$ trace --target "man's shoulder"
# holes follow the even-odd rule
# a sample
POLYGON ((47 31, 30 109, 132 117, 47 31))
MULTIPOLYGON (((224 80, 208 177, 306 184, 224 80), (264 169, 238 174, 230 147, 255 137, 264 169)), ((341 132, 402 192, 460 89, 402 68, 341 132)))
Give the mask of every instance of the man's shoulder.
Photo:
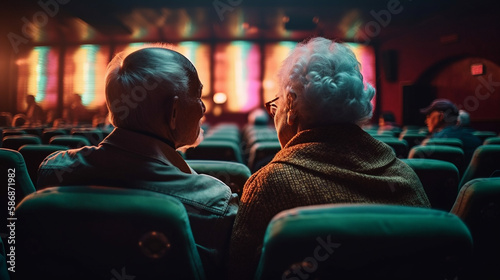
POLYGON ((83 160, 92 153, 96 151, 97 147, 93 146, 85 146, 80 148, 54 152, 45 158, 40 166, 40 168, 55 166, 66 166, 74 164, 76 162, 83 160))

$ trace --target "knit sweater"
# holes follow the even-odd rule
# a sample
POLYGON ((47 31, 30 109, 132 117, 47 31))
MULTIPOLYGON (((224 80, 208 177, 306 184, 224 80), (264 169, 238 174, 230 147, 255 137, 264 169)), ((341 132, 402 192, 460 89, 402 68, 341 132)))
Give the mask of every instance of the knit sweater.
POLYGON ((236 280, 253 279, 260 255, 265 231, 272 217, 284 210, 302 206, 337 203, 372 203, 430 207, 429 201, 417 176, 411 168, 397 158, 389 146, 373 138, 356 125, 340 124, 332 126, 316 128, 302 131, 294 136, 270 163, 251 176, 244 186, 243 193, 232 233, 230 256, 230 278, 236 280))

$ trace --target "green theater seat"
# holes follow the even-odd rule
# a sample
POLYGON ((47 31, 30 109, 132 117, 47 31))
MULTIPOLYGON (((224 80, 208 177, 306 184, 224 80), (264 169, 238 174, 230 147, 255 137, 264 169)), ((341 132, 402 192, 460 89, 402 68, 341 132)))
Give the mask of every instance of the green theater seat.
POLYGON ((3 234, 7 232, 6 224, 6 219, 10 216, 8 212, 8 203, 13 200, 17 206, 23 198, 32 193, 35 192, 34 186, 29 176, 23 156, 18 151, 0 148, 0 169, 2 173, 3 181, 0 190, 0 205, 1 209, 0 214, 1 223, 0 234, 3 234), (10 194, 8 193, 14 191, 15 195, 10 194), (12 178, 12 180, 8 179, 12 178))
POLYGON ((459 173, 455 165, 449 162, 445 161, 430 159, 403 159, 402 161, 409 165, 415 172, 419 178, 430 201, 432 208, 446 211, 450 211, 454 203, 458 193, 459 173))
POLYGON ((436 145, 443 145, 455 147, 463 149, 463 143, 460 139, 456 138, 431 138, 429 139, 425 139, 422 143, 423 146, 436 145))
POLYGON ((10 135, 12 136, 7 136, 3 138, 2 148, 17 150, 22 146, 28 144, 41 144, 41 141, 40 137, 33 135, 10 135))
POLYGON ((460 148, 449 146, 443 145, 439 145, 421 146, 422 145, 413 147, 410 151, 408 158, 423 158, 441 160, 453 163, 457 168, 461 177, 465 168, 465 164, 464 151, 460 148))
POLYGON ((474 131, 473 134, 474 135, 478 137, 481 141, 482 142, 483 142, 488 138, 497 136, 499 135, 495 132, 491 131, 474 131))
POLYGON ((483 144, 485 145, 489 145, 494 144, 499 145, 500 143, 500 137, 490 137, 486 139, 483 144))
POLYGON ((243 163, 240 146, 236 143, 232 141, 224 140, 205 140, 196 147, 186 150, 185 154, 185 158, 188 159, 216 160, 227 161, 232 161, 240 163, 243 163))
POLYGON ((186 210, 180 201, 170 196, 147 191, 93 186, 81 186, 79 187, 58 187, 41 190, 27 197, 17 208, 16 213, 19 222, 16 229, 16 270, 16 279, 187 279, 204 279, 204 273, 192 234, 186 210))
POLYGON ((470 230, 473 237, 474 245, 474 258, 472 264, 468 266, 468 274, 466 279, 500 279, 500 197, 500 178, 483 178, 468 181, 461 189, 451 212, 459 217, 466 223, 470 230))
POLYGON ((38 169, 43 160, 49 155, 54 152, 69 149, 65 146, 53 145, 46 145, 40 144, 42 145, 24 145, 18 149, 25 161, 28 172, 31 179, 36 188, 37 181, 38 169))
POLYGON ((393 137, 373 137, 380 141, 388 145, 393 149, 395 153, 398 158, 407 158, 408 154, 408 144, 405 140, 401 140, 397 138, 393 137))
POLYGON ((90 146, 91 144, 85 136, 79 135, 56 135, 51 138, 49 142, 50 145, 55 145, 66 146, 72 149, 80 148, 84 146, 90 146))
POLYGON ((241 163, 232 162, 228 161, 206 160, 186 160, 189 166, 199 174, 206 174, 216 178, 220 180, 230 187, 233 193, 237 193, 241 198, 243 187, 246 182, 251 175, 251 171, 248 167, 241 163))
POLYGON ((481 146, 476 149, 470 162, 460 182, 460 186, 462 186, 469 181, 476 178, 486 178, 490 177, 493 173, 500 170, 500 145, 495 145, 485 145, 481 146))
POLYGON ((455 279, 469 259, 472 251, 472 238, 466 225, 457 216, 439 210, 389 205, 341 205, 337 204, 296 208, 284 211, 275 216, 268 226, 264 239, 263 250, 255 279, 413 279, 417 280, 428 279, 455 279))
POLYGON ((249 167, 252 172, 252 174, 268 163, 273 159, 277 152, 281 151, 281 146, 278 140, 274 141, 270 141, 258 142, 253 145, 250 149, 248 164, 249 167))

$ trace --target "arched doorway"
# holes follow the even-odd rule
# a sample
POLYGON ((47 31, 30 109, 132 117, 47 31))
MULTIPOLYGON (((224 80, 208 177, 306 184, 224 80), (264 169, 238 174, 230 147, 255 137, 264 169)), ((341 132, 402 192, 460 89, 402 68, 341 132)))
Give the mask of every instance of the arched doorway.
POLYGON ((445 98, 450 100, 456 104, 459 109, 463 109, 470 113, 473 125, 478 129, 500 130, 500 66, 493 62, 487 59, 476 57, 455 57, 440 62, 436 64, 420 76, 416 84, 432 88, 436 98, 445 98), (483 74, 473 73, 473 69, 478 72, 483 74))

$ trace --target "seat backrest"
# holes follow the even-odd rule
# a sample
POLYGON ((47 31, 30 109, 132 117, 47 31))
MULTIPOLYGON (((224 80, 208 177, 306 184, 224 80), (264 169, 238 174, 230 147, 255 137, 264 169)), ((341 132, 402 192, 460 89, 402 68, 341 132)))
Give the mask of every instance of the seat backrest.
POLYGON ((251 175, 251 171, 247 166, 241 163, 227 161, 209 160, 186 160, 189 166, 199 174, 206 174, 216 178, 220 180, 230 187, 232 192, 238 194, 241 198, 243 187, 246 182, 251 175))
POLYGON ((481 140, 481 143, 483 143, 487 138, 492 137, 498 136, 499 135, 495 132, 491 131, 474 131, 473 134, 481 140))
POLYGON ((462 187, 459 193, 451 212, 459 217, 466 223, 470 230, 474 241, 474 258, 469 271, 473 277, 469 279, 500 279, 500 256, 498 253, 500 249, 500 178, 480 178, 469 181, 462 187))
POLYGON ((373 137, 380 141, 388 145, 393 149, 395 153, 398 158, 407 158, 408 154, 408 144, 405 140, 401 140, 397 138, 393 137, 373 137))
POLYGON ((454 203, 458 193, 459 173, 455 165, 449 162, 445 161, 430 159, 425 159, 414 158, 410 159, 402 159, 402 161, 409 165, 415 172, 419 178, 430 201, 432 208, 446 211, 450 211, 454 203))
POLYGON ((198 145, 198 146, 194 148, 190 148, 186 150, 185 155, 186 159, 218 160, 225 161, 232 161, 240 163, 243 163, 240 146, 236 143, 232 141, 224 140, 205 140, 198 145))
POLYGON ((41 144, 41 141, 40 137, 33 135, 10 135, 12 136, 7 136, 3 138, 2 148, 17 150, 22 146, 28 144, 41 144))
POLYGON ((279 141, 266 141, 262 142, 258 142, 252 145, 249 155, 248 166, 253 173, 268 163, 273 159, 277 152, 281 151, 281 146, 279 141))
POLYGON ((78 135, 83 136, 88 140, 91 145, 96 146, 104 139, 102 131, 100 129, 88 128, 76 128, 71 130, 71 135, 78 135))
POLYGON ((32 145, 28 144, 23 146, 19 148, 19 151, 24 158, 29 176, 36 188, 38 169, 43 160, 49 155, 54 152, 63 150, 67 150, 68 148, 67 146, 53 145, 32 145))
POLYGON ((81 186, 77 187, 58 187, 41 190, 27 197, 15 210, 19 223, 16 229, 17 256, 16 275, 21 279, 35 279, 41 275, 46 279, 133 279, 129 277, 140 279, 204 279, 203 269, 192 234, 186 210, 180 201, 170 196, 148 191, 94 186, 81 186))
POLYGON ((461 268, 470 257, 472 250, 472 238, 466 225, 456 216, 444 211, 414 207, 387 205, 361 205, 334 204, 329 205, 302 207, 284 211, 275 216, 270 223, 265 234, 263 249, 255 279, 452 279, 459 274, 461 268))
POLYGON ((464 151, 460 148, 449 146, 443 145, 439 145, 421 146, 422 145, 413 147, 410 151, 408 158, 424 158, 441 160, 451 162, 456 166, 459 171, 460 176, 462 175, 464 170, 465 164, 464 151))
POLYGON ((495 171, 500 170, 500 145, 495 145, 483 145, 477 148, 474 153, 472 159, 464 173, 459 185, 462 186, 469 181, 476 178, 487 178, 491 176, 495 171))
POLYGON ((42 143, 45 144, 49 144, 50 141, 52 137, 59 135, 67 135, 68 133, 69 132, 65 129, 45 129, 42 133, 42 143))
MULTIPOLYGON (((23 156, 18 151, 0 148, 0 168, 4 175, 4 181, 0 190, 0 206, 2 210, 0 213, 0 220, 5 221, 10 215, 10 211, 7 211, 8 207, 18 205, 23 198, 31 193, 35 192, 34 186, 29 176, 23 156), (16 205, 13 205, 14 201, 16 205)), ((0 233, 7 233, 6 223, 2 221, 0 231, 0 233)))
POLYGON ((445 145, 459 148, 463 149, 463 141, 457 138, 427 138, 429 139, 425 139, 422 143, 423 146, 434 145, 445 145))
POLYGON ((79 148, 85 146, 90 146, 91 144, 86 137, 85 137, 81 135, 56 135, 51 138, 49 142, 50 145, 57 145, 66 146, 70 148, 71 149, 79 148))
POLYGON ((22 129, 16 128, 13 128, 9 129, 4 129, 2 135, 2 137, 10 136, 15 135, 23 135, 28 133, 22 129))
POLYGON ((483 144, 483 145, 500 144, 500 136, 496 136, 498 137, 490 137, 485 140, 483 144))
MULTIPOLYGON (((10 257, 8 259, 6 254, 2 238, 0 236, 0 279, 8 280, 10 279, 8 271, 8 267, 14 267, 15 270, 15 256, 13 256, 14 258, 11 262, 10 257), (7 265, 8 260, 9 261, 9 265, 7 265)), ((12 254, 9 250, 9 254, 12 255, 12 254)), ((10 248, 10 247, 11 246, 7 247, 10 248)))
POLYGON ((411 150, 412 148, 413 147, 419 145, 426 139, 426 135, 418 133, 412 133, 409 132, 405 133, 401 133, 399 139, 406 140, 408 144, 408 149, 411 150))

